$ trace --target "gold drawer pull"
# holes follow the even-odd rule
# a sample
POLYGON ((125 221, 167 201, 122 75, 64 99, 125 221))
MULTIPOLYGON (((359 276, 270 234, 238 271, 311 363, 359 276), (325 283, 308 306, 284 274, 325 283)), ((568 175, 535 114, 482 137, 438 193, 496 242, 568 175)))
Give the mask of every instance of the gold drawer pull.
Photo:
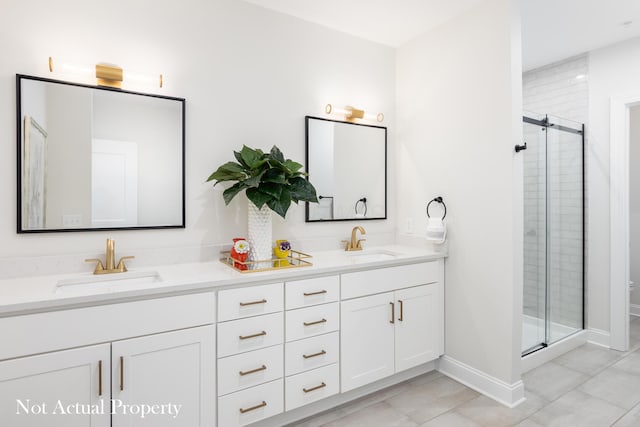
POLYGON ((326 387, 326 385, 323 381, 321 384, 311 388, 303 388, 304 393, 308 393, 322 388, 326 387))
POLYGON ((253 305, 262 304, 268 303, 266 299, 263 299, 258 301, 244 302, 240 302, 239 304, 241 307, 253 305))
POLYGON ((303 358, 306 359, 307 359, 324 355, 326 354, 326 351, 324 350, 320 350, 322 351, 312 354, 309 355, 303 354, 303 358))
POLYGON ((400 314, 398 319, 399 321, 403 321, 403 300, 398 300, 400 307, 400 314))
POLYGON ((124 389, 124 360, 123 356, 120 356, 120 391, 123 391, 124 389))
POLYGON ((391 305, 391 318, 390 323, 393 324, 395 323, 395 304, 392 302, 388 303, 391 305))
POLYGON ((323 319, 317 321, 309 322, 303 322, 304 326, 310 326, 325 323, 327 322, 327 320, 323 318, 323 319))
POLYGON ((247 371, 239 371, 239 375, 242 376, 243 376, 255 373, 266 370, 267 369, 266 365, 262 365, 261 367, 257 368, 247 371))
POLYGON ((267 406, 267 405, 266 401, 262 401, 261 403, 252 407, 246 408, 240 408, 239 410, 241 414, 242 414, 267 406))
POLYGON ((317 295, 326 294, 327 292, 327 290, 320 290, 322 291, 312 292, 306 293, 308 292, 303 293, 304 296, 313 296, 317 295))
POLYGON ((244 340, 258 337, 267 335, 267 333, 266 331, 262 331, 260 332, 255 334, 243 336, 241 334, 239 337, 240 340, 244 340))
POLYGON ((99 360, 98 367, 99 374, 98 381, 98 396, 102 396, 102 360, 99 360))

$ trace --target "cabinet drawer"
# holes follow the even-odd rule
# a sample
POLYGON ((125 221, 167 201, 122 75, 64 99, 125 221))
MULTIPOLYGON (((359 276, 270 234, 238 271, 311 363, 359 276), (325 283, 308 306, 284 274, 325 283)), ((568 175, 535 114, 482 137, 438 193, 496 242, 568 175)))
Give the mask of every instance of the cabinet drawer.
POLYGON ((320 304, 338 301, 339 297, 339 276, 330 276, 289 282, 285 283, 285 305, 286 309, 293 309, 320 304))
POLYGON ((363 271, 343 274, 341 278, 341 299, 347 299, 380 293, 392 291, 408 287, 443 281, 444 269, 443 260, 428 262, 363 271))
POLYGON ((283 377, 283 345, 275 346, 224 358, 218 360, 218 395, 221 396, 277 379, 283 377))
POLYGON ((338 363, 327 366, 286 378, 285 382, 286 410, 291 410, 324 398, 337 394, 339 390, 339 374, 338 363))
POLYGON ((339 356, 339 332, 336 331, 331 333, 292 342, 285 344, 285 375, 289 376, 323 366, 338 362, 339 356))
POLYGON ((283 283, 273 284, 234 289, 223 290, 218 293, 218 320, 219 322, 282 311, 283 307, 283 283))
POLYGON ((221 323, 217 324, 218 330, 218 357, 222 357, 267 347, 282 343, 284 334, 283 327, 283 312, 278 313, 221 323))
POLYGON ((275 381, 223 396, 218 399, 218 425, 222 427, 229 427, 242 426, 282 413, 284 409, 283 394, 283 380, 280 379, 275 381))
POLYGON ((339 328, 339 303, 334 303, 315 306, 289 311, 286 312, 286 340, 291 341, 314 336, 338 330, 339 328))

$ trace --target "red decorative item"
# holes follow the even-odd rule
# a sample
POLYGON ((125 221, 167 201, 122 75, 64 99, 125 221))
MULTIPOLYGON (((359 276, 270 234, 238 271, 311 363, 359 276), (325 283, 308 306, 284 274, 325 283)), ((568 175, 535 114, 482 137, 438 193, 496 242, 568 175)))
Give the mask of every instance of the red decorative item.
POLYGON ((240 270, 248 270, 248 265, 242 263, 247 261, 249 251, 249 247, 248 243, 245 238, 233 238, 234 243, 231 249, 230 254, 231 258, 235 260, 241 262, 234 262, 234 267, 240 270))

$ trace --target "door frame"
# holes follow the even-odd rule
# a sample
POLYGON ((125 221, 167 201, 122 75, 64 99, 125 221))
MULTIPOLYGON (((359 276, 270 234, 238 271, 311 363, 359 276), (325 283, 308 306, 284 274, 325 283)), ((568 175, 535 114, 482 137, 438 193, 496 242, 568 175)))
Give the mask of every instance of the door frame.
POLYGON ((622 351, 627 351, 629 347, 629 324, 630 298, 629 294, 630 266, 629 232, 630 228, 629 219, 629 162, 630 140, 630 108, 640 105, 640 93, 639 95, 622 98, 611 98, 610 105, 610 254, 610 349, 622 351))

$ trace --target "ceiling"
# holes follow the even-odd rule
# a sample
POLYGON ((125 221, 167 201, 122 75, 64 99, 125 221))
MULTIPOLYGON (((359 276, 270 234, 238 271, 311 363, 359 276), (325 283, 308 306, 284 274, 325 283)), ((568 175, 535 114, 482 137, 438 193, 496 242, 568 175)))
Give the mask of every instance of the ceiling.
MULTIPOLYGON (((527 70, 630 38, 640 36, 640 0, 521 0, 522 14, 523 69, 527 70)), ((290 15, 359 37, 390 46, 397 47, 451 19, 478 4, 484 0, 260 0, 244 0, 250 3, 290 15)))

